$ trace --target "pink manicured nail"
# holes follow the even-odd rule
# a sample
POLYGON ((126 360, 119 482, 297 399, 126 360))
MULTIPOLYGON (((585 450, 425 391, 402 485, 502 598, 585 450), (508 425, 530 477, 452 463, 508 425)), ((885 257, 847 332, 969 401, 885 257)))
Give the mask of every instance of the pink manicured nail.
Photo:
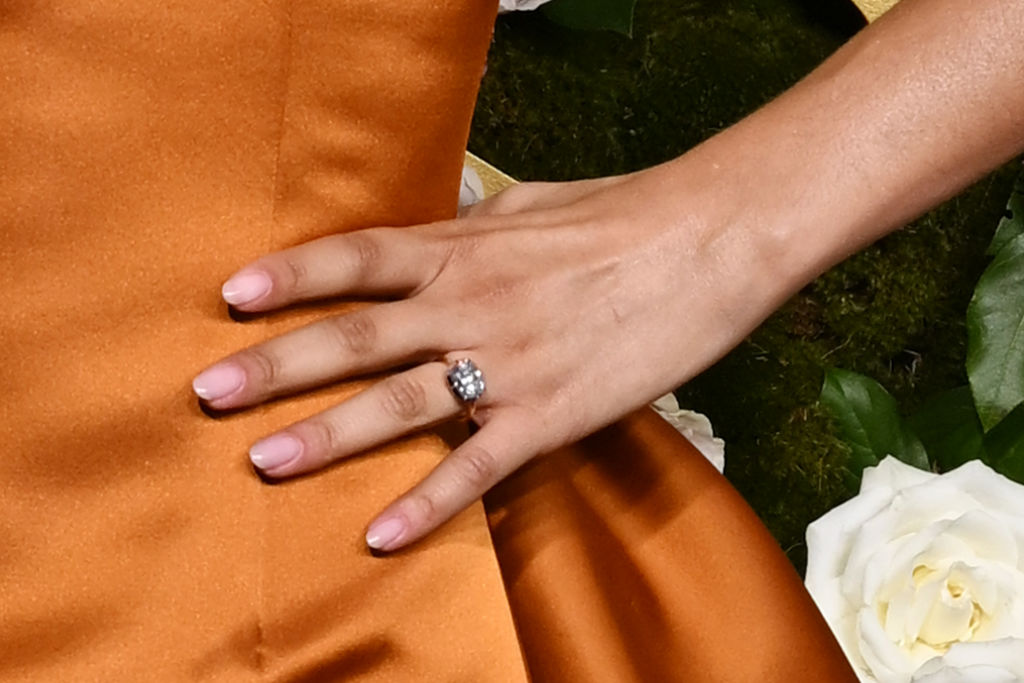
POLYGON ((210 401, 219 399, 229 395, 240 389, 246 379, 243 370, 237 365, 228 363, 226 364, 216 365, 204 371, 194 379, 192 384, 194 392, 203 399, 210 401))
POLYGON ((253 301, 267 293, 271 287, 271 281, 268 275, 259 271, 237 274, 222 285, 222 297, 228 303, 234 305, 242 305, 253 301))
POLYGON ((270 470, 283 466, 292 462, 300 456, 302 451, 302 443, 293 436, 286 434, 276 434, 259 441, 251 447, 249 453, 252 463, 262 470, 270 470))
POLYGON ((406 529, 406 522, 400 517, 388 517, 376 521, 369 528, 366 535, 366 543, 370 548, 378 550, 386 550, 403 535, 406 529))

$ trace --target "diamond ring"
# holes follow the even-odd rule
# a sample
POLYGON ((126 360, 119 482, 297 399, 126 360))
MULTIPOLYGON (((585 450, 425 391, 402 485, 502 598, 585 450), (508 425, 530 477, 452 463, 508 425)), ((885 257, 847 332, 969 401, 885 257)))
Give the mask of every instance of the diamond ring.
POLYGON ((447 381, 450 389, 457 399, 471 407, 484 393, 486 386, 482 371, 469 359, 461 359, 454 362, 447 371, 447 381))

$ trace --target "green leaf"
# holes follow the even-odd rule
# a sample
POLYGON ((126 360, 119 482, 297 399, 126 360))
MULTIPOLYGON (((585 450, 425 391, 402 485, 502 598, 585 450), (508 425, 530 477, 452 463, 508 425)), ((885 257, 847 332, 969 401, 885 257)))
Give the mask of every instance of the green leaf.
POLYGON ((541 7, 541 11, 551 20, 572 29, 595 30, 611 30, 632 37, 634 8, 636 0, 553 0, 541 7))
POLYGON ((1006 209, 1006 214, 998 225, 992 242, 988 248, 987 254, 991 256, 995 255, 1007 244, 1020 234, 1024 234, 1024 170, 1017 178, 1006 209))
POLYGON ((978 414, 984 428, 987 432, 1024 400, 1024 233, 1014 238, 1002 248, 980 278, 967 311, 968 347, 966 367, 978 414))
POLYGON ((837 420, 841 435, 852 451, 847 469, 858 481, 864 468, 876 464, 890 454, 908 464, 927 470, 929 465, 925 448, 900 417, 895 400, 882 386, 870 378, 853 372, 834 368, 826 371, 820 399, 837 420))
POLYGON ((943 471, 948 471, 972 459, 985 459, 984 432, 977 415, 970 387, 964 386, 943 393, 926 401, 906 423, 920 439, 929 457, 943 471))
POLYGON ((986 462, 997 471, 1018 482, 1024 483, 1024 404, 1014 409, 985 435, 985 444, 986 462))

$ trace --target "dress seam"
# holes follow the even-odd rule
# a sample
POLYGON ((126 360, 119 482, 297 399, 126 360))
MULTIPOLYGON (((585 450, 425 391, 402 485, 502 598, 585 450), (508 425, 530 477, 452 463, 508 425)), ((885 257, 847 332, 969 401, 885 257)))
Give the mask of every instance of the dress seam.
POLYGON ((271 227, 277 224, 282 153, 284 142, 285 123, 291 83, 293 54, 293 22, 291 1, 285 1, 285 34, 284 38, 285 46, 283 58, 284 62, 280 97, 281 101, 278 114, 277 127, 277 138, 273 172, 271 210, 270 221, 271 227))
MULTIPOLYGON (((283 15, 284 26, 279 109, 277 113, 276 146, 274 153, 270 203, 269 230, 264 235, 264 252, 274 247, 273 232, 277 224, 280 195, 281 170, 289 95, 291 90, 293 51, 293 13, 291 0, 284 0, 283 15)), ((267 642, 268 620, 267 591, 265 587, 267 576, 268 537, 271 500, 267 486, 260 482, 256 493, 260 510, 259 554, 258 562, 256 624, 255 665, 262 681, 267 681, 269 674, 269 648, 267 642)))

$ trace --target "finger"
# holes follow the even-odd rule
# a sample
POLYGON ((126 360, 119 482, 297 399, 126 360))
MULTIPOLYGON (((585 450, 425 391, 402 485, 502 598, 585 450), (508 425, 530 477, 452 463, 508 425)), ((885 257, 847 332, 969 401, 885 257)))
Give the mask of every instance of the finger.
POLYGON ((522 426, 516 419, 497 417, 490 421, 477 433, 450 454, 421 482, 383 511, 368 528, 365 543, 374 550, 393 551, 425 536, 479 498, 488 490, 537 453, 532 439, 524 437, 522 426))
POLYGON ((255 466, 268 476, 276 478, 295 475, 319 469, 339 459, 457 416, 463 410, 446 385, 446 366, 439 362, 425 364, 385 379, 337 406, 289 427, 254 444, 250 450, 250 458, 255 466))
POLYGON ((345 295, 401 295, 413 291, 434 278, 444 259, 436 240, 409 228, 374 228, 350 233, 329 236, 265 256, 234 274, 222 287, 222 296, 227 303, 243 311, 265 311, 301 301, 345 295))
POLYGON ((193 381, 193 390, 207 405, 218 410, 231 409, 255 404, 274 397, 293 393, 351 376, 389 368, 401 363, 437 357, 441 347, 451 348, 453 326, 442 327, 437 324, 436 315, 428 305, 410 300, 371 306, 348 314, 326 318, 238 352, 203 371, 193 381))

